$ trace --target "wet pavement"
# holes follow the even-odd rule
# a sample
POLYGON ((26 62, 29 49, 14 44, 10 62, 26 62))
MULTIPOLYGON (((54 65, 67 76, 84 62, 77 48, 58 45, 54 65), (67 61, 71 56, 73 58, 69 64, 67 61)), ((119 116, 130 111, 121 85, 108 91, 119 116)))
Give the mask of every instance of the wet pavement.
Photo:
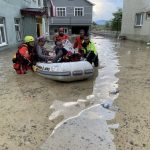
POLYGON ((131 42, 127 41, 129 42, 124 42, 120 43, 120 47, 118 48, 118 52, 119 60, 120 68, 119 66, 120 72, 116 75, 120 78, 118 83, 119 87, 119 97, 115 100, 115 104, 113 104, 118 106, 120 110, 119 111, 116 115, 114 123, 115 122, 119 122, 120 126, 114 133, 115 137, 115 141, 117 150, 149 150, 150 148, 150 107, 149 109, 150 103, 150 58, 149 60, 150 54, 150 47, 143 43, 131 42))
MULTIPOLYGON (((8 149, 9 150, 38 150, 75 150, 79 149, 84 150, 110 150, 119 149, 121 150, 136 149, 134 145, 135 141, 127 135, 134 137, 134 135, 130 134, 130 130, 137 131, 136 125, 144 120, 146 120, 142 127, 145 129, 141 132, 140 136, 146 137, 146 141, 140 144, 139 145, 146 150, 149 136, 149 125, 150 121, 148 119, 149 112, 148 107, 149 101, 147 100, 149 95, 148 89, 149 87, 148 83, 149 79, 148 73, 149 69, 148 66, 150 62, 148 58, 150 51, 150 49, 144 45, 131 42, 119 41, 100 37, 93 38, 98 50, 100 63, 100 67, 96 69, 93 78, 82 81, 68 83, 56 82, 39 76, 30 71, 25 75, 16 75, 12 68, 11 59, 14 51, 6 51, 0 52, 0 150, 8 149), (146 97, 142 97, 144 102, 140 103, 143 107, 139 107, 139 100, 134 106, 135 100, 140 98, 136 89, 141 92, 142 87, 139 86, 141 82, 145 90, 146 97), (135 81, 133 80, 141 77, 142 73, 144 78, 137 86, 135 81), (124 123, 132 124, 134 120, 134 126, 125 127, 124 123), (132 83, 134 86, 134 93, 131 93, 132 83), (145 69, 142 68, 145 64, 147 69, 144 74, 145 69), (142 113, 137 113, 135 108, 141 111, 142 113), (122 146, 127 144, 130 143, 128 147, 122 146), (146 112, 146 117, 142 116, 146 112), (147 134, 145 135, 145 130, 147 134)), ((135 140, 137 136, 135 135, 135 140)))

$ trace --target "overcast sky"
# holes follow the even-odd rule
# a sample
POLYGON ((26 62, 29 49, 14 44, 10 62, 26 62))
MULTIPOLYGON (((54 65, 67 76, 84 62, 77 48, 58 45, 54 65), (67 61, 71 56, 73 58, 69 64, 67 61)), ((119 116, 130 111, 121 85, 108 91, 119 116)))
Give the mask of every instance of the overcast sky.
POLYGON ((102 20, 100 19, 109 20, 112 18, 112 13, 116 11, 118 8, 122 8, 123 6, 123 0, 88 0, 95 4, 95 6, 93 8, 94 12, 93 17, 94 22, 96 20, 102 20))

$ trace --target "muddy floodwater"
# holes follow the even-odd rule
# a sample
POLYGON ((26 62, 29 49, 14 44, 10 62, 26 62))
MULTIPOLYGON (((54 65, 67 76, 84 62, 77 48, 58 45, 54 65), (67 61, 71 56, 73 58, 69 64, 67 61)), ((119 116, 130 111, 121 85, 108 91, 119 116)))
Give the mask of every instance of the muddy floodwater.
POLYGON ((94 76, 87 80, 68 83, 58 82, 43 78, 32 72, 29 72, 24 75, 17 75, 12 68, 11 58, 15 50, 0 52, 0 150, 83 150, 131 150, 149 150, 150 144, 150 111, 149 107, 150 103, 150 96, 149 92, 150 88, 150 48, 143 44, 126 41, 119 41, 96 36, 92 38, 96 45, 99 56, 100 66, 94 69, 94 76))

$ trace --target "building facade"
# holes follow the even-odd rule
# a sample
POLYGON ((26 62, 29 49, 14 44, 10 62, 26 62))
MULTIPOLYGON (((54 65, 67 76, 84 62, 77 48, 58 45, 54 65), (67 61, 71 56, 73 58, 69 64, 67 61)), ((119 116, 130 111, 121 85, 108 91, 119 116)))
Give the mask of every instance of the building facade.
POLYGON ((124 0, 123 9, 122 27, 121 31, 121 35, 128 37, 126 38, 128 39, 138 41, 150 42, 150 1, 148 0, 124 0))
POLYGON ((23 39, 25 35, 31 35, 35 37, 36 37, 46 32, 48 32, 48 20, 46 16, 45 9, 43 9, 43 0, 1 0, 0 3, 0 50, 10 48, 19 44, 23 39), (47 24, 47 28, 46 26, 47 24))
POLYGON ((50 0, 51 7, 50 8, 51 12, 51 16, 49 22, 49 30, 51 35, 52 35, 56 32, 59 27, 64 27, 65 31, 65 33, 70 34, 78 34, 80 29, 84 29, 87 31, 89 31, 92 23, 92 12, 93 4, 87 0, 50 0))

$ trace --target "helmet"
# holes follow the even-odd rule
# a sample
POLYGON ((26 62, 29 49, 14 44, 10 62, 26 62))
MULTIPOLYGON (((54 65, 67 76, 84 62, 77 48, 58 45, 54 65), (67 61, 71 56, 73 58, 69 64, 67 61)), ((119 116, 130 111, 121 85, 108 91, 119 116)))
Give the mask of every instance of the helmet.
POLYGON ((24 41, 25 43, 34 42, 35 40, 33 36, 25 36, 24 41))
POLYGON ((57 30, 60 32, 64 32, 64 29, 65 28, 61 27, 57 30))

